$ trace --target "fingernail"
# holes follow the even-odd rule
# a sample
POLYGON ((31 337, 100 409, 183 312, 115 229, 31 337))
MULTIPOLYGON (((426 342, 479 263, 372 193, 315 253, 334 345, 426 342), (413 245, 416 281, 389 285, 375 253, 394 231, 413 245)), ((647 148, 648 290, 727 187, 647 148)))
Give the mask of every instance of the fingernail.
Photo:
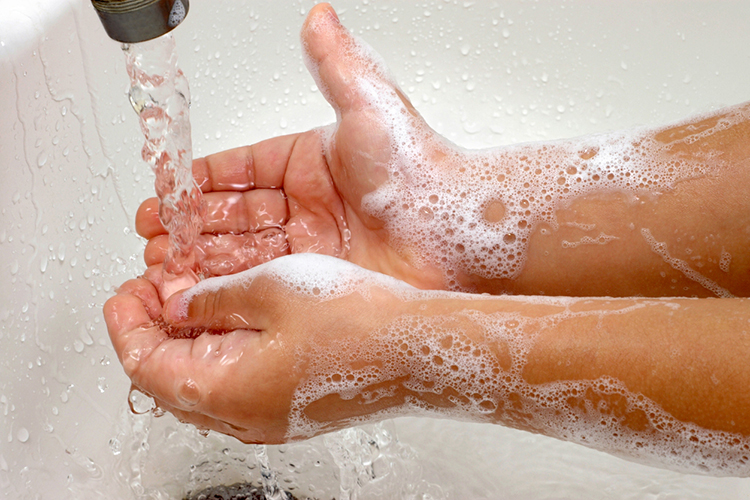
POLYGON ((187 306, 186 302, 183 298, 181 293, 178 292, 171 297, 166 303, 162 314, 165 320, 169 323, 177 323, 183 321, 187 318, 187 306))
POLYGON ((333 20, 336 24, 340 24, 340 22, 339 18, 337 14, 333 8, 329 6, 328 14, 331 20, 333 20))

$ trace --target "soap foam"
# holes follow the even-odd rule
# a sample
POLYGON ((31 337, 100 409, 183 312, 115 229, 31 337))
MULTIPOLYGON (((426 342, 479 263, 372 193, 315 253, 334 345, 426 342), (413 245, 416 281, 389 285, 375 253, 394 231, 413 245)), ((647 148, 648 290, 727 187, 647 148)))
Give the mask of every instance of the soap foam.
POLYGON ((724 298, 731 298, 735 296, 730 292, 717 284, 717 283, 692 269, 687 262, 681 259, 671 256, 668 251, 667 246, 664 242, 660 242, 655 239, 648 228, 641 228, 641 234, 650 246, 653 252, 657 254, 674 269, 679 271, 689 279, 696 282, 719 297, 724 298))
MULTIPOLYGON (((371 84, 362 88, 374 95, 390 97, 375 105, 392 132, 393 156, 388 166, 389 180, 363 199, 363 207, 367 213, 384 221, 395 248, 423 256, 424 261, 441 263, 443 269, 459 270, 487 279, 515 279, 523 268, 531 235, 541 222, 556 227, 555 212, 575 199, 591 193, 616 191, 634 194, 670 191, 678 182, 710 174, 705 163, 688 159, 654 160, 666 157, 667 145, 656 142, 644 132, 609 134, 585 139, 575 144, 563 142, 510 147, 498 152, 451 151, 446 145, 440 148, 445 164, 438 169, 434 167, 434 139, 424 130, 410 131, 408 121, 399 111, 399 103, 391 90, 371 84), (487 215, 490 207, 501 207, 502 216, 494 220, 487 215)), ((446 276, 449 288, 460 289, 460 285, 446 276)))

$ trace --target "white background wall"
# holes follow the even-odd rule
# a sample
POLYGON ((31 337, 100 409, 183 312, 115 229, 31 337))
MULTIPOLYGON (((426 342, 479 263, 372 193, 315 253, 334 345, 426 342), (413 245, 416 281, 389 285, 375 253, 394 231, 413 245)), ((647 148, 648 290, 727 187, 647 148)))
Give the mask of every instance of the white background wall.
MULTIPOLYGON (((152 499, 183 493, 189 465, 225 446, 240 454, 243 448, 219 438, 204 441, 166 417, 154 422, 150 435, 141 426, 149 421, 127 416, 125 400, 129 386, 109 344, 100 309, 119 283, 140 272, 143 243, 133 232, 133 217, 139 202, 153 193, 151 173, 138 157, 142 140, 126 98, 127 80, 118 44, 107 39, 88 0, 0 0, 0 413, 0 494, 7 498, 129 498, 142 483, 152 499)), ((403 88, 433 127, 464 147, 488 147, 522 141, 557 138, 669 121, 747 100, 750 76, 749 2, 548 1, 334 1, 342 21, 383 55, 403 88)), ((311 1, 193 0, 188 18, 176 32, 180 62, 191 83, 195 156, 321 125, 334 119, 301 62, 298 30, 311 1)), ((420 457, 421 469, 414 474, 438 497, 455 498, 748 498, 749 480, 724 480, 682 475, 635 465, 570 445, 499 428, 407 418, 393 425, 400 439, 420 457)), ((295 449, 274 450, 277 458, 295 449)))

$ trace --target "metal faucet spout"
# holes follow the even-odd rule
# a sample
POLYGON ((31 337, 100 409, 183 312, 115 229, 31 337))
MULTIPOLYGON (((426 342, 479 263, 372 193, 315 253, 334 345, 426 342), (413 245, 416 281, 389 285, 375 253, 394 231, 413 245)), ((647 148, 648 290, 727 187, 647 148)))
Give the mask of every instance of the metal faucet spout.
POLYGON ((91 0, 108 35, 114 40, 125 43, 137 43, 153 39, 168 33, 184 20, 189 10, 189 0, 91 0))

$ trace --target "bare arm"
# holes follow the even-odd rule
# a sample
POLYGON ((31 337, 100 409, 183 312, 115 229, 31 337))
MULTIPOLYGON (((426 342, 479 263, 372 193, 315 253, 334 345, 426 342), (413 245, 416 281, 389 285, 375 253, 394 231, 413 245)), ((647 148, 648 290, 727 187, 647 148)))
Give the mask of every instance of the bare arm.
MULTIPOLYGON (((657 128, 644 134, 653 143, 642 164, 632 166, 633 178, 647 166, 660 176, 652 186, 635 189, 618 189, 587 193, 558 208, 556 228, 544 223, 530 238, 527 264, 515 282, 502 282, 507 289, 526 294, 614 296, 685 296, 750 295, 750 256, 746 250, 750 239, 750 145, 750 104, 745 104, 707 116, 690 119, 679 125, 657 128), (671 173, 678 174, 671 185, 663 180, 671 173)), ((627 165, 629 151, 613 159, 627 165)))
POLYGON ((361 422, 402 415, 425 414, 496 423, 564 439, 665 467, 723 475, 747 475, 746 450, 750 443, 749 409, 750 303, 745 299, 570 299, 506 298, 417 291, 386 277, 325 256, 304 255, 285 257, 218 283, 209 280, 168 300, 163 316, 167 322, 155 327, 149 318, 160 313, 154 288, 141 281, 108 302, 106 312, 113 343, 133 384, 155 397, 158 404, 184 420, 252 442, 278 442, 302 438, 361 422), (191 339, 169 338, 189 328, 214 331, 191 339), (143 303, 152 304, 151 316, 143 310, 143 303))

